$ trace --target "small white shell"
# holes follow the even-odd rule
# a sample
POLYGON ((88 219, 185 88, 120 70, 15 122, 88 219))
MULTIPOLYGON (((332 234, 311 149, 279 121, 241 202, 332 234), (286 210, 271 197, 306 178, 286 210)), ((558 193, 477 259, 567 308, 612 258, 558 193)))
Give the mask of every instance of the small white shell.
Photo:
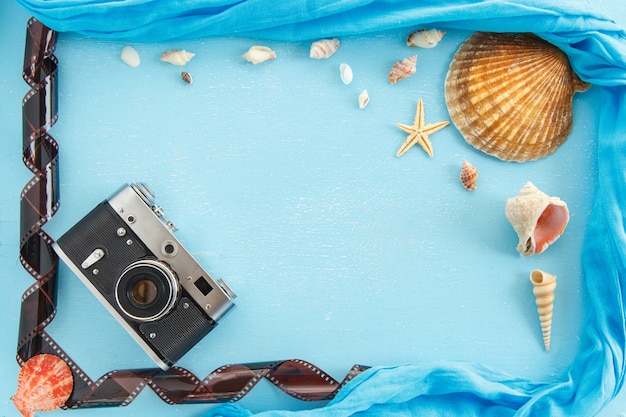
POLYGON ((171 49, 173 50, 168 50, 163 53, 160 58, 161 61, 173 64, 179 66, 183 66, 192 59, 196 54, 189 52, 185 50, 175 49, 171 49))
POLYGON ((319 59, 326 59, 333 55, 338 49, 340 45, 340 41, 336 38, 330 39, 324 39, 316 41, 311 44, 310 51, 310 58, 319 59))
POLYGON ((416 72, 416 67, 417 55, 413 55, 395 63, 392 67, 388 75, 388 78, 391 83, 394 84, 400 80, 406 78, 410 76, 416 72))
POLYGON ((347 85, 351 83, 353 79, 353 73, 351 68, 348 64, 342 63, 340 66, 340 76, 343 83, 347 85))
POLYGON ((408 35, 406 42, 408 46, 415 46, 423 48, 432 48, 436 46, 441 40, 446 33, 442 31, 437 29, 420 29, 408 35))
POLYGON ((370 99, 367 90, 364 90, 359 94, 358 99, 359 107, 360 109, 364 109, 368 104, 370 99))
POLYGON ((136 49, 129 45, 127 45, 122 48, 121 54, 121 58, 123 62, 132 67, 138 67, 140 64, 140 57, 136 49))
POLYGON ((276 58, 276 54, 273 50, 268 47, 264 46, 255 46, 250 47, 248 51, 242 55, 242 58, 253 64, 258 64, 276 58))

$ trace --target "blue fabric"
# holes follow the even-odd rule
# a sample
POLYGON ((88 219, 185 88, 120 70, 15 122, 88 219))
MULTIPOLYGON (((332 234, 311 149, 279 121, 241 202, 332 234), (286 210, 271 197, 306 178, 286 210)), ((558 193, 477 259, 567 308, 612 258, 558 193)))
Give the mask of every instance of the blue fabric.
MULTIPOLYGON (((292 0, 288 1, 256 0, 229 1, 189 0, 182 2, 163 0, 17 0, 40 20, 57 31, 74 31, 94 36, 149 41, 223 35, 236 35, 293 41, 354 34, 424 24, 476 30, 534 32, 565 50, 580 77, 599 86, 604 96, 603 105, 598 111, 598 178, 593 210, 584 244, 583 269, 587 298, 584 348, 567 373, 557 383, 536 383, 500 374, 478 364, 451 362, 374 368, 360 375, 343 388, 335 399, 322 408, 300 412, 272 411, 259 414, 265 416, 398 416, 405 415, 434 416, 590 416, 596 414, 623 387, 625 371, 625 258, 626 238, 623 209, 626 196, 626 33, 607 17, 594 14, 585 0, 461 0, 384 1, 368 0, 292 0)), ((251 416, 250 412, 233 403, 213 408, 206 416, 251 416)))

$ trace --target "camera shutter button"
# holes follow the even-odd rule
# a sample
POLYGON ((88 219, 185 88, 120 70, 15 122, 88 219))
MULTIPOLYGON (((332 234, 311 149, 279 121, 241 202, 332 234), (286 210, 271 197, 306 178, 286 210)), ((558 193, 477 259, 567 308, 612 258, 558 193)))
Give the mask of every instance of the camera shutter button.
POLYGON ((105 254, 103 250, 99 248, 97 248, 82 262, 81 267, 84 269, 86 269, 93 265, 97 262, 102 258, 103 258, 105 254))

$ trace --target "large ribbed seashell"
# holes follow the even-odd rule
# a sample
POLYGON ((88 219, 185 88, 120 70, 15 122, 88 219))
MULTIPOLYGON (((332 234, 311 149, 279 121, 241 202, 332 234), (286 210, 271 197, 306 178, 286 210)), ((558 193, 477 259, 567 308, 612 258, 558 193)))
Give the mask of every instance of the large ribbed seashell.
POLYGON ((310 51, 310 58, 319 59, 326 59, 333 55, 338 49, 340 45, 340 41, 336 38, 332 38, 330 39, 323 39, 316 41, 311 44, 310 51))
POLYGON ((507 199, 505 205, 505 215, 518 235, 519 241, 516 250, 526 257, 543 252, 546 248, 557 240, 563 232, 569 221, 569 213, 566 203, 557 197, 551 197, 537 189, 532 183, 528 182, 520 190, 517 196, 507 199))
POLYGON ((567 55, 553 45, 532 34, 493 33, 477 32, 463 43, 451 62, 445 83, 445 98, 452 121, 468 143, 480 150, 503 160, 520 162, 533 160, 550 155, 567 139, 572 127, 572 99, 575 92, 585 91, 590 85, 580 80, 572 70, 567 55))
POLYGON ((38 354, 29 359, 19 371, 17 391, 12 400, 15 406, 24 417, 33 417, 36 411, 51 411, 60 407, 71 395, 73 388, 73 377, 71 369, 64 360, 55 355, 49 354, 38 354))
POLYGON ((533 285, 533 294, 534 292, 540 322, 545 351, 549 351, 551 342, 551 328, 553 312, 553 306, 555 295, 555 289, 557 284, 555 276, 538 269, 534 269, 530 275, 530 280, 533 285))

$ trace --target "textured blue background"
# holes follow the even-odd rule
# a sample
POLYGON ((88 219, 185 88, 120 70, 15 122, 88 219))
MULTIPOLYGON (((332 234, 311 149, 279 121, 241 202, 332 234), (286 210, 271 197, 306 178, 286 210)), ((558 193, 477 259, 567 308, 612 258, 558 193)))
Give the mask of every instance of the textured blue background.
MULTIPOLYGON (((433 135, 434 159, 415 148, 398 160, 394 155, 406 136, 394 124, 412 122, 418 97, 424 99, 427 123, 448 119, 441 88, 450 58, 468 33, 451 31, 434 50, 412 50, 404 45, 405 30, 343 39, 339 53, 327 62, 308 59, 308 43, 263 42, 277 51, 278 60, 255 67, 238 58, 255 39, 220 39, 135 45, 144 59, 140 68, 127 68, 118 58, 123 42, 97 40, 62 34, 58 43, 60 120, 51 132, 61 145, 62 208, 45 229, 56 238, 124 181, 148 181, 170 218, 181 230, 176 234, 213 275, 223 277, 239 295, 238 309, 179 363, 202 377, 222 364, 291 358, 307 359, 340 380, 353 363, 385 365, 446 359, 477 361, 504 372, 548 382, 561 376, 578 352, 584 303, 578 261, 594 185, 595 90, 576 97, 574 134, 556 154, 537 163, 507 164, 476 152, 451 126, 433 135), (544 254, 528 259, 515 253, 516 237, 503 215, 503 203, 528 180, 569 202, 572 218, 564 236, 544 254), (542 352, 538 321, 526 274, 536 266, 559 275, 551 353, 542 352), (178 80, 178 68, 159 62, 158 55, 168 48, 186 48, 198 54, 185 68, 194 75, 195 83, 189 87, 178 80), (418 74, 392 87, 385 78, 392 62, 417 52, 418 74), (457 181, 458 170, 464 157, 480 168, 479 190, 468 194, 457 181), (355 81, 347 87, 338 80, 338 65, 347 61, 355 71, 355 81), (366 87, 373 99, 366 110, 358 110, 355 97, 366 87)), ((27 89, 21 78, 26 13, 11 2, 0 6, 6 64, 0 69, 1 115, 5 130, 1 169, 6 181, 0 206, 0 264, 9 284, 0 303, 4 316, 0 364, 5 380, 0 397, 0 410, 7 416, 17 415, 10 402, 18 367, 14 359, 20 294, 32 282, 17 261, 19 191, 31 174, 20 164, 21 98, 27 89)), ((114 368, 151 367, 152 363, 65 267, 61 271, 58 315, 48 330, 93 379, 114 368)), ((197 415, 211 406, 167 406, 146 389, 129 407, 114 410, 116 415, 174 414, 197 415)), ((253 410, 317 407, 322 403, 302 404, 262 383, 241 403, 253 410)), ((626 412, 623 393, 603 414, 609 416, 626 412)), ((112 410, 80 410, 82 416, 110 415, 112 410)), ((618 18, 623 6, 614 5, 610 14, 618 18)))

